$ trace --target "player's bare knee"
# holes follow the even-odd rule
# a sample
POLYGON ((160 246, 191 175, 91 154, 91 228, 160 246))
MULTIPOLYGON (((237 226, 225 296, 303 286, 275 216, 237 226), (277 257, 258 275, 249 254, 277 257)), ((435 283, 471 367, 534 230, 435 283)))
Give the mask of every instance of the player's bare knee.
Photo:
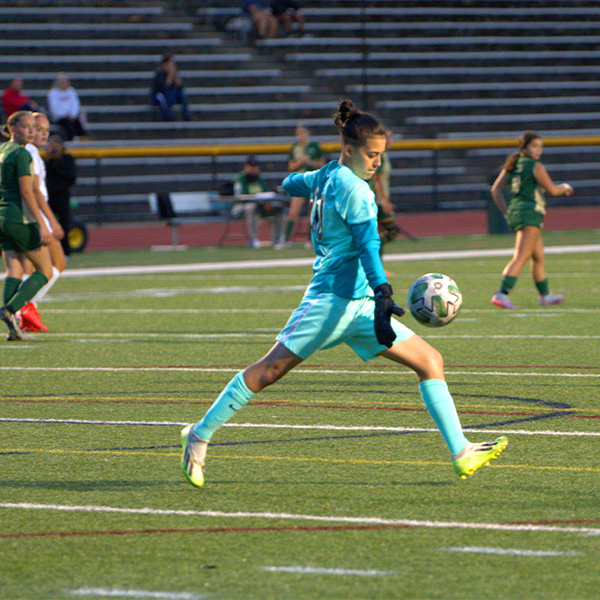
POLYGON ((443 357, 439 351, 432 347, 426 356, 420 369, 422 374, 424 375, 426 379, 439 379, 443 377, 444 367, 444 362, 443 357))

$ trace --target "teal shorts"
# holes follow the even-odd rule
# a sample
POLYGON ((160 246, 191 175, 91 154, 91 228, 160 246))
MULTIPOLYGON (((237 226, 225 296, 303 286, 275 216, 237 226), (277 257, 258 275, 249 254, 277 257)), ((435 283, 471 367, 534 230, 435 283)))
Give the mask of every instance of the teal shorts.
MULTIPOLYGON (((276 339, 292 352, 301 358, 306 359, 318 350, 328 349, 343 343, 347 344, 362 360, 367 361, 375 357, 387 348, 377 341, 374 330, 374 300, 371 296, 355 299, 345 299, 332 294, 322 294, 304 297, 300 305, 291 315, 286 325, 276 339)), ((392 317, 391 324, 397 336, 395 342, 402 342, 414 335, 413 331, 392 317)))
POLYGON ((41 246, 41 241, 39 225, 36 223, 25 224, 17 222, 4 220, 0 220, 0 247, 5 251, 13 251, 19 253, 25 253, 36 249, 41 246))

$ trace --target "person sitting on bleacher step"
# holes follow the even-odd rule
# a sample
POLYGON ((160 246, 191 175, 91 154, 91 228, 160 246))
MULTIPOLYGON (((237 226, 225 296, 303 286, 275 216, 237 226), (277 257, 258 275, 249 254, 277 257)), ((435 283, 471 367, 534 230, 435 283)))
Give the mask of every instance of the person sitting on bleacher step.
POLYGON ((162 121, 173 121, 174 117, 172 109, 172 105, 180 104, 182 118, 187 121, 191 120, 187 98, 183 84, 182 79, 178 73, 176 62, 171 54, 165 54, 162 58, 160 65, 156 70, 154 76, 151 93, 151 105, 159 107, 162 121))

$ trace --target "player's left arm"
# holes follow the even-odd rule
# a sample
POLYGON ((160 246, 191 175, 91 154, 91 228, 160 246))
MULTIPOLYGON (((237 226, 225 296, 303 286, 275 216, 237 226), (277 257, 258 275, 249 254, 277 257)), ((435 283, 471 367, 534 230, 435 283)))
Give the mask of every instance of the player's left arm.
POLYGON ((534 167, 534 176, 538 184, 552 196, 560 196, 564 195, 569 196, 573 194, 573 187, 567 183, 563 183, 558 185, 554 184, 546 169, 542 163, 537 162, 534 167))

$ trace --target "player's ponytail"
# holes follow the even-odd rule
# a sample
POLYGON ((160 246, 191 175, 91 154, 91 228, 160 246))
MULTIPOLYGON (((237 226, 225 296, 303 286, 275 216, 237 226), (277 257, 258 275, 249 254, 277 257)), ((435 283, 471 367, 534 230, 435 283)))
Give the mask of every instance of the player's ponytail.
POLYGON ((354 146, 359 146, 364 145, 369 137, 382 136, 386 136, 386 130, 384 125, 374 116, 358 109, 352 100, 345 99, 340 102, 337 111, 334 116, 334 123, 340 133, 343 144, 350 144, 354 146))
POLYGON ((22 117, 31 115, 31 112, 22 110, 23 111, 17 111, 11 114, 7 120, 6 124, 2 128, 1 132, 4 137, 10 138, 11 136, 10 128, 16 126, 20 121, 22 117))
POLYGON ((504 170, 509 173, 514 170, 519 157, 523 155, 524 151, 533 140, 541 138, 541 136, 535 132, 531 131, 525 131, 519 138, 518 143, 519 151, 512 153, 507 157, 503 166, 504 170))

